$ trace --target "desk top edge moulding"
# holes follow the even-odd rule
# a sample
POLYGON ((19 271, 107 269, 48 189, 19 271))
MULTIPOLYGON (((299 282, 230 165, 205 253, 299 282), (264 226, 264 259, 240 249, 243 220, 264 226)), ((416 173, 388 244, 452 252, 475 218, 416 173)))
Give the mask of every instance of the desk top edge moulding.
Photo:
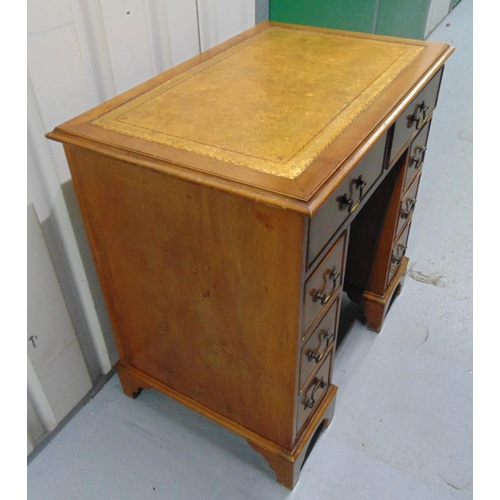
POLYGON ((454 50, 446 44, 268 22, 264 22, 239 35, 57 127, 47 137, 63 142, 101 150, 120 149, 123 154, 133 152, 135 159, 150 167, 183 177, 194 177, 200 182, 306 214, 312 214, 335 187, 335 182, 328 182, 348 171, 384 131, 381 121, 388 127, 398 113, 428 81, 454 50), (349 77, 351 84, 346 88, 345 83, 349 77))
POLYGON ((267 460, 279 483, 292 489, 319 436, 333 418, 336 396, 334 363, 343 292, 360 305, 369 329, 380 332, 386 315, 402 288, 408 262, 406 251, 432 119, 437 102, 444 64, 454 50, 447 44, 265 22, 58 126, 46 137, 62 142, 119 352, 116 367, 124 393, 135 399, 144 389, 156 389, 242 437, 267 460))

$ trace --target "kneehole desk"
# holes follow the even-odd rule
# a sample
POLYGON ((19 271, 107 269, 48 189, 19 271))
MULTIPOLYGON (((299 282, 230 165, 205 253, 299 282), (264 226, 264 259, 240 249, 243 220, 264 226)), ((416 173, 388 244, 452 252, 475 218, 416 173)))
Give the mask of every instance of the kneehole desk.
POLYGON ((408 259, 405 255, 433 111, 436 106, 444 63, 454 50, 445 44, 265 22, 59 126, 46 136, 63 143, 121 358, 116 366, 125 394, 135 398, 142 389, 155 388, 247 439, 250 445, 266 458, 280 483, 293 489, 305 459, 320 433, 332 419, 337 386, 331 384, 342 291, 363 307, 369 329, 380 331, 389 306, 402 289, 408 259))

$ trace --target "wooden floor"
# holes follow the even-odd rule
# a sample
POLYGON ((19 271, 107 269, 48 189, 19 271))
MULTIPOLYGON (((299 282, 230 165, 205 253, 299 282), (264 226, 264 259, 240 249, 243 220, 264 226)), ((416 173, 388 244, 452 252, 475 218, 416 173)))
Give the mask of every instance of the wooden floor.
POLYGON ((219 499, 331 499, 354 500, 472 499, 472 0, 462 0, 448 18, 435 30, 430 39, 448 42, 457 49, 447 64, 438 106, 434 117, 408 250, 408 273, 402 294, 395 300, 381 334, 372 333, 361 323, 357 306, 345 300, 341 325, 343 334, 334 365, 333 383, 339 386, 336 409, 332 423, 319 438, 304 467, 299 481, 293 493, 278 484, 264 459, 241 438, 154 391, 146 391, 135 401, 123 395, 116 375, 90 400, 28 465, 28 499, 33 500, 75 500, 219 499))

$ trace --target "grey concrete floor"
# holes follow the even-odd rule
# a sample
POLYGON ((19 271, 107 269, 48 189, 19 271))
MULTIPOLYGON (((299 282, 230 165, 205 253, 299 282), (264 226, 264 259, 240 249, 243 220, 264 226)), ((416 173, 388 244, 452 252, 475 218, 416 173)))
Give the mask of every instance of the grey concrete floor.
POLYGON ((429 38, 450 43, 457 49, 447 64, 438 105, 433 120, 417 207, 414 216, 408 251, 409 271, 403 292, 395 302, 380 335, 367 330, 361 322, 358 307, 346 300, 343 310, 342 326, 345 336, 337 351, 333 379, 339 390, 333 423, 321 436, 306 463, 296 488, 291 492, 277 483, 265 460, 237 436, 153 390, 145 392, 135 401, 123 395, 116 374, 105 386, 28 465, 28 496, 29 500, 90 499, 122 500, 171 499, 316 499, 361 500, 472 499, 472 0, 463 0, 429 38))

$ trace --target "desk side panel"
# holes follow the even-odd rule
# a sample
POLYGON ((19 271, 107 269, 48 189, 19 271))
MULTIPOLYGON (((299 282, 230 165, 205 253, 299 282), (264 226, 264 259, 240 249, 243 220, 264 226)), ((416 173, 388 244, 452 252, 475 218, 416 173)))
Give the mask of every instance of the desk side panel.
POLYGON ((304 219, 295 213, 271 207, 71 146, 66 149, 76 189, 113 323, 121 358, 135 368, 225 417, 285 448, 292 449, 293 439, 296 372, 304 219))

